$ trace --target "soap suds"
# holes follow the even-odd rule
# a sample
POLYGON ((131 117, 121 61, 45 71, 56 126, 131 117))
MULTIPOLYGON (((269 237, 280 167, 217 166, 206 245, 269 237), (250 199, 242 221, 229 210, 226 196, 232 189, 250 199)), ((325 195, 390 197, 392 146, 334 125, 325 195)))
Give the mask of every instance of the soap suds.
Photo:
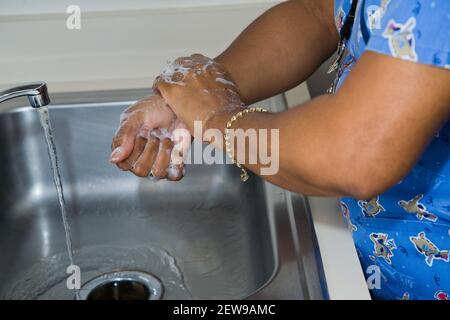
POLYGON ((170 165, 167 169, 166 171, 168 175, 168 177, 173 178, 178 177, 180 175, 180 171, 176 166, 170 165))
POLYGON ((189 68, 184 67, 179 64, 175 62, 168 64, 162 72, 160 76, 160 77, 163 81, 167 83, 180 85, 185 86, 184 81, 183 83, 184 78, 191 69, 189 68), (177 76, 182 78, 180 79, 173 79, 177 76))
POLYGON ((171 139, 171 135, 169 131, 165 128, 159 128, 161 129, 152 130, 150 133, 150 135, 155 137, 159 139, 160 140, 162 140, 166 138, 171 139))
POLYGON ((215 81, 218 82, 222 83, 226 85, 236 86, 235 85, 232 81, 231 81, 221 78, 216 78, 215 81))

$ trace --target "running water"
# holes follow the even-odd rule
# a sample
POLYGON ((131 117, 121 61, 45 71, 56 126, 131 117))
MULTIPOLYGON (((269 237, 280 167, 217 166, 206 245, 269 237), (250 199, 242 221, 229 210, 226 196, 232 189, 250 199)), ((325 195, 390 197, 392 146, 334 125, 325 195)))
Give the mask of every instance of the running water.
MULTIPOLYGON (((70 265, 75 265, 73 257, 72 241, 71 237, 70 226, 68 220, 62 184, 59 169, 58 159, 57 155, 56 148, 53 138, 52 130, 49 115, 49 111, 47 106, 37 108, 40 116, 40 123, 44 130, 50 161, 51 166, 53 174, 53 178, 57 193, 65 234, 66 245, 70 263, 70 265)), ((79 298, 79 293, 77 289, 75 292, 77 299, 79 298)))

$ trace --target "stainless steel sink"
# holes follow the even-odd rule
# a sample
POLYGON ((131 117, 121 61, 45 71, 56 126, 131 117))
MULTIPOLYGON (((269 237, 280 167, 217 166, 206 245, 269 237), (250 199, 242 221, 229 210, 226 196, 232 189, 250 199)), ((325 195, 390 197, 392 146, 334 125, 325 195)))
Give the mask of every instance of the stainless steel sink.
MULTIPOLYGON (((189 165, 186 170, 186 177, 180 182, 154 181, 122 172, 108 163, 111 139, 117 125, 120 112, 134 101, 150 93, 142 90, 53 95, 50 112, 68 208, 75 253, 75 263, 81 267, 81 280, 83 284, 102 274, 114 271, 133 270, 147 272, 160 280, 164 288, 163 299, 320 299, 328 297, 306 198, 300 195, 290 193, 254 177, 244 184, 239 181, 239 170, 231 165, 189 165)), ((68 259, 66 251, 63 228, 43 134, 36 110, 26 107, 27 101, 3 103, 0 112, 0 255, 0 299, 74 299, 74 292, 66 287, 68 259)), ((283 98, 277 97, 263 102, 262 106, 278 111, 286 108, 283 98)))

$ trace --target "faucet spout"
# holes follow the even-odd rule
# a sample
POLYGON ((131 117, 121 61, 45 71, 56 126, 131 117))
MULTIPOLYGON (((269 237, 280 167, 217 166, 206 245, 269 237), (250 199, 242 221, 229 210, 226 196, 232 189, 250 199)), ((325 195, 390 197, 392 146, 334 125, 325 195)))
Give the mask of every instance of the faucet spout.
POLYGON ((48 93, 47 86, 45 82, 36 82, 38 83, 33 83, 21 85, 4 91, 0 93, 0 103, 4 101, 23 96, 27 96, 30 104, 34 108, 39 108, 47 105, 51 102, 48 93))

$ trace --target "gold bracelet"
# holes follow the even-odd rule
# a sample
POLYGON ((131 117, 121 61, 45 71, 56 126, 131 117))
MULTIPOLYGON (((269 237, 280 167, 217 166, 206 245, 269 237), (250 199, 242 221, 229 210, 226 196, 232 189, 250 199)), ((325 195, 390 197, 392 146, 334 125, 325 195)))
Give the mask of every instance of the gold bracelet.
POLYGON ((243 182, 248 181, 249 175, 246 169, 234 159, 233 151, 231 146, 231 142, 230 131, 232 128, 234 123, 240 118, 249 113, 258 112, 268 112, 268 110, 258 107, 252 107, 243 110, 237 113, 227 122, 226 127, 224 131, 224 136, 227 156, 228 155, 232 161, 237 167, 241 169, 240 180, 243 182))

